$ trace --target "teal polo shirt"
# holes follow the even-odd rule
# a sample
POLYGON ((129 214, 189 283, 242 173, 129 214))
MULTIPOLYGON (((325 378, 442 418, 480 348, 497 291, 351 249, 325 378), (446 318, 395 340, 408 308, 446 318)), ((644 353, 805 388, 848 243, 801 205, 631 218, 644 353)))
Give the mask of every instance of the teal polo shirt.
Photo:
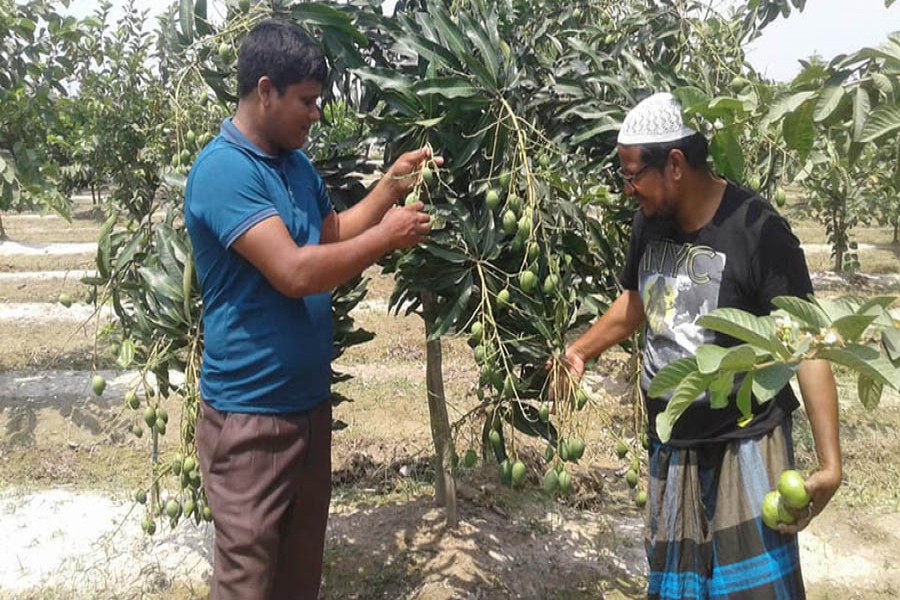
POLYGON ((294 300, 279 293, 255 267, 231 248, 237 239, 255 225, 268 218, 278 215, 298 246, 319 244, 323 219, 334 210, 322 181, 307 157, 299 150, 272 157, 254 145, 226 118, 217 137, 201 151, 188 176, 185 194, 185 221, 192 245, 203 301, 204 348, 200 387, 203 399, 221 412, 286 414, 311 410, 330 397, 333 332, 330 293, 321 293, 294 300))

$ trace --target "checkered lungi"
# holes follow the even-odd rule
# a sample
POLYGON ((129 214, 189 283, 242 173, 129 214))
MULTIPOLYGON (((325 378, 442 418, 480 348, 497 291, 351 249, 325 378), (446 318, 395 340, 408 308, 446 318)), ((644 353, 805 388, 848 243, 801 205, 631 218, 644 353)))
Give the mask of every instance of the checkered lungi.
POLYGON ((760 508, 766 493, 775 488, 780 472, 793 466, 790 418, 767 434, 754 438, 715 443, 689 448, 676 448, 655 442, 650 449, 650 471, 645 533, 645 545, 650 569, 648 597, 664 599, 805 599, 796 536, 780 534, 763 525, 760 508))

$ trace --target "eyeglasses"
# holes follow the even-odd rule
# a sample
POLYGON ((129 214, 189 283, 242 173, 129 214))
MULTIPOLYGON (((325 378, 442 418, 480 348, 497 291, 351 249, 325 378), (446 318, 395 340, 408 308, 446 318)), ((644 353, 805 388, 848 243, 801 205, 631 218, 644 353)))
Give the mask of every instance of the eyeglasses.
POLYGON ((626 185, 631 185, 629 186, 634 187, 639 178, 649 169, 655 165, 650 164, 646 164, 639 169, 635 174, 629 175, 624 172, 621 167, 616 170, 618 175, 626 185))

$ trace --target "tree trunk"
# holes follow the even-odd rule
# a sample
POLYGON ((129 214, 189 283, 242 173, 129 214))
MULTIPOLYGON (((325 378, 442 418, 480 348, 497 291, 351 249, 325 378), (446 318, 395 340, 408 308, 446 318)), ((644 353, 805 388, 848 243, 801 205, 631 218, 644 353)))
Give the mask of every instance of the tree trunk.
POLYGON ((2 222, 2 216, 0 216, 0 241, 6 240, 7 236, 2 222))
POLYGON ((895 245, 900 243, 900 220, 895 220, 893 226, 893 238, 892 243, 895 245))
MULTIPOLYGON (((426 378, 428 402, 432 434, 435 450, 435 491, 437 503, 445 508, 448 527, 456 527, 458 519, 455 484, 452 471, 453 448, 442 375, 442 348, 440 339, 426 342, 426 378)), ((426 334, 432 330, 436 319, 434 298, 432 294, 426 293, 422 295, 426 334)))

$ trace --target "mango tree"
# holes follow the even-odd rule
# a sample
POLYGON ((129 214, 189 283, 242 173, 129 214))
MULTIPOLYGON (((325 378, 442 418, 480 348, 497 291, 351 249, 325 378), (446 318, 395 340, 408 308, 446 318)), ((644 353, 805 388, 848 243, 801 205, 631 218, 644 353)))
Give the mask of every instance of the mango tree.
MULTIPOLYGON (((69 214, 69 204, 54 188, 58 167, 49 157, 46 132, 53 129, 56 120, 55 101, 68 93, 63 83, 68 81, 76 60, 79 42, 82 38, 81 27, 77 18, 62 16, 52 2, 45 0, 30 0, 23 2, 0 0, 0 113, 0 211, 29 209, 38 206, 45 210, 54 210, 65 216, 69 214)), ((0 220, 0 241, 7 236, 0 220)))

